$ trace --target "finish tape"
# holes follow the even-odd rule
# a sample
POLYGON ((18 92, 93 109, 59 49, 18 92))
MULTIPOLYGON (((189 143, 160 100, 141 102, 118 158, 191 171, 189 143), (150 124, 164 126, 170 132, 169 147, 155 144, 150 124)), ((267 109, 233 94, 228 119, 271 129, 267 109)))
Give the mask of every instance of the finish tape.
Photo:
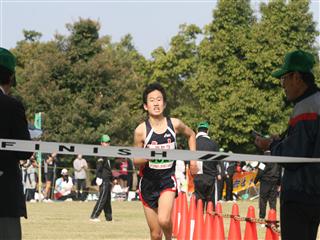
POLYGON ((210 161, 251 161, 266 162, 289 163, 316 162, 320 162, 320 158, 283 157, 277 156, 243 154, 219 152, 205 151, 199 151, 163 149, 155 149, 120 146, 106 146, 82 144, 50 142, 36 141, 6 139, 0 139, 0 150, 11 151, 34 152, 53 153, 71 155, 81 154, 86 156, 132 158, 143 158, 153 160, 159 159, 164 160, 180 160, 187 161, 191 160, 210 161))

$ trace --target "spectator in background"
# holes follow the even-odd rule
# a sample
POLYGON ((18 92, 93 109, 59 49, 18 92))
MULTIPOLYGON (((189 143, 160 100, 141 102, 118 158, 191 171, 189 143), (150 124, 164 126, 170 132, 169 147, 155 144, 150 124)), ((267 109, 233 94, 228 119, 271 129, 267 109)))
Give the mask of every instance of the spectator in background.
POLYGON ((85 200, 87 195, 86 192, 87 191, 86 186, 86 177, 87 179, 86 171, 88 168, 87 161, 83 158, 81 154, 79 154, 75 160, 73 162, 74 171, 74 175, 76 183, 76 199, 79 200, 83 201, 85 200))
MULTIPOLYGON (((23 190, 22 179, 19 164, 19 160, 24 160, 30 158, 32 153, 9 151, 0 151, 0 188, 2 194, 0 198, 0 239, 21 239, 21 230, 20 217, 27 217, 25 201, 23 190)), ((0 120, 0 138, 7 139, 13 139, 30 140, 30 136, 24 108, 21 102, 9 95, 11 88, 16 85, 15 72, 16 60, 13 54, 6 49, 0 47, 0 111, 1 115, 0 120)))
POLYGON ((111 193, 113 201, 114 200, 118 200, 123 201, 125 200, 127 196, 126 192, 120 185, 118 181, 118 178, 114 178, 113 180, 113 184, 111 193))
MULTIPOLYGON (((99 216, 101 213, 103 209, 104 212, 106 221, 112 221, 112 216, 111 197, 112 175, 109 158, 99 158, 97 163, 96 176, 96 183, 99 187, 99 198, 95 205, 90 218, 90 221, 95 222, 100 222, 99 216)), ((111 141, 110 137, 106 134, 101 137, 100 141, 102 146, 106 147, 110 146, 110 141, 111 141)))
POLYGON ((129 168, 128 160, 125 158, 120 158, 119 161, 119 183, 122 189, 126 189, 128 185, 128 166, 129 168))
POLYGON ((181 191, 186 192, 186 175, 185 177, 186 170, 184 161, 180 160, 176 160, 176 164, 175 175, 177 183, 178 191, 179 192, 181 191))
MULTIPOLYGON (((215 180, 218 172, 217 167, 218 163, 215 161, 198 161, 197 163, 199 171, 194 177, 194 183, 195 191, 194 193, 197 199, 202 199, 204 203, 208 203, 210 200, 215 206, 215 180)), ((196 149, 203 151, 219 151, 219 147, 208 135, 209 124, 206 122, 202 122, 198 124, 198 128, 196 138, 196 149)))
MULTIPOLYGON (((176 160, 176 164, 175 175, 177 183, 178 191, 178 192, 182 191, 185 192, 187 191, 186 178, 186 169, 185 162, 181 160, 176 160)), ((180 144, 178 147, 178 149, 184 149, 183 145, 180 144)))
POLYGON ((135 173, 135 171, 133 163, 131 159, 127 159, 128 163, 128 177, 127 179, 128 191, 132 191, 133 187, 133 176, 135 173))
POLYGON ((24 186, 25 197, 26 201, 34 201, 37 183, 37 168, 38 166, 36 161, 34 157, 34 155, 32 155, 31 158, 26 161, 23 161, 23 164, 21 165, 22 173, 22 178, 24 186))
POLYGON ((258 164, 258 172, 253 183, 256 184, 260 181, 260 187, 259 210, 259 217, 261 218, 265 218, 266 214, 266 210, 267 202, 269 202, 270 209, 272 209, 276 210, 276 208, 277 194, 280 186, 281 176, 281 169, 278 163, 262 163, 262 162, 258 164))
POLYGON ((57 154, 55 153, 53 153, 48 155, 45 161, 45 177, 46 181, 44 193, 44 202, 50 202, 52 197, 53 189, 53 183, 55 182, 56 174, 55 175, 56 167, 56 158, 57 154))
POLYGON ((226 201, 231 202, 229 201, 233 201, 233 177, 235 170, 236 163, 235 162, 231 162, 223 161, 218 165, 218 172, 219 172, 217 177, 218 181, 218 199, 219 201, 223 201, 223 196, 224 184, 226 184, 226 201))
POLYGON ((136 189, 135 194, 136 192, 136 196, 135 200, 140 201, 141 200, 140 197, 140 193, 139 184, 141 180, 141 177, 139 173, 137 173, 136 177, 137 175, 136 189))
POLYGON ((73 182, 71 177, 69 176, 68 171, 68 170, 64 168, 61 172, 61 177, 56 180, 55 185, 55 190, 54 195, 56 200, 62 200, 60 201, 69 200, 74 200, 75 198, 75 196, 72 191, 73 186, 73 182))

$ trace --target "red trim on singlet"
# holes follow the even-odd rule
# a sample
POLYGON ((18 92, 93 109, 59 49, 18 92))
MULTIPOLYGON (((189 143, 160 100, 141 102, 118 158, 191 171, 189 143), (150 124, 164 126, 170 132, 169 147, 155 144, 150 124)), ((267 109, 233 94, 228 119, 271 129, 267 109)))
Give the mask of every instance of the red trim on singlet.
POLYGON ((142 177, 143 177, 143 171, 145 167, 146 164, 142 164, 144 165, 140 165, 139 170, 139 176, 142 177))
POLYGON ((310 113, 306 113, 298 115, 295 117, 289 120, 289 124, 292 128, 293 127, 300 121, 316 120, 318 116, 318 114, 314 112, 310 113))

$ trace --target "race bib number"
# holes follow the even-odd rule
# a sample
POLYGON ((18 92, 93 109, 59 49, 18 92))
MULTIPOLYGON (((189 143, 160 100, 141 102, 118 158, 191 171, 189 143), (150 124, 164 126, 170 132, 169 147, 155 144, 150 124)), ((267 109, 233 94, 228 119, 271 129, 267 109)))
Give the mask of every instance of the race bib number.
POLYGON ((149 161, 149 167, 152 169, 156 169, 160 170, 165 169, 170 169, 172 167, 173 163, 173 161, 171 160, 164 160, 158 159, 160 160, 155 160, 149 161))
MULTIPOLYGON (((173 160, 169 160, 158 159, 154 160, 150 160, 149 163, 149 167, 152 169, 159 169, 157 170, 170 169, 173 165, 174 161, 173 160)), ((148 148, 153 149, 175 149, 175 144, 173 143, 168 143, 164 144, 160 144, 154 145, 152 144, 148 145, 148 148)))

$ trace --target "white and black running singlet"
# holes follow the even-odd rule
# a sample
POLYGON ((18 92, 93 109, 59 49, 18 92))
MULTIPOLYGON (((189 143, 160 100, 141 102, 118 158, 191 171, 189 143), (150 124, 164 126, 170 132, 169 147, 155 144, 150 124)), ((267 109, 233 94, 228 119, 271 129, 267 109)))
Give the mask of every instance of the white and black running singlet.
MULTIPOLYGON (((173 125, 170 118, 167 118, 167 128, 164 133, 158 134, 153 130, 149 121, 150 120, 146 120, 146 136, 145 143, 144 147, 154 149, 176 149, 176 136, 173 125)), ((166 160, 160 159, 156 160, 149 160, 141 170, 141 175, 146 178, 157 179, 174 175, 176 162, 172 160, 166 160)))

